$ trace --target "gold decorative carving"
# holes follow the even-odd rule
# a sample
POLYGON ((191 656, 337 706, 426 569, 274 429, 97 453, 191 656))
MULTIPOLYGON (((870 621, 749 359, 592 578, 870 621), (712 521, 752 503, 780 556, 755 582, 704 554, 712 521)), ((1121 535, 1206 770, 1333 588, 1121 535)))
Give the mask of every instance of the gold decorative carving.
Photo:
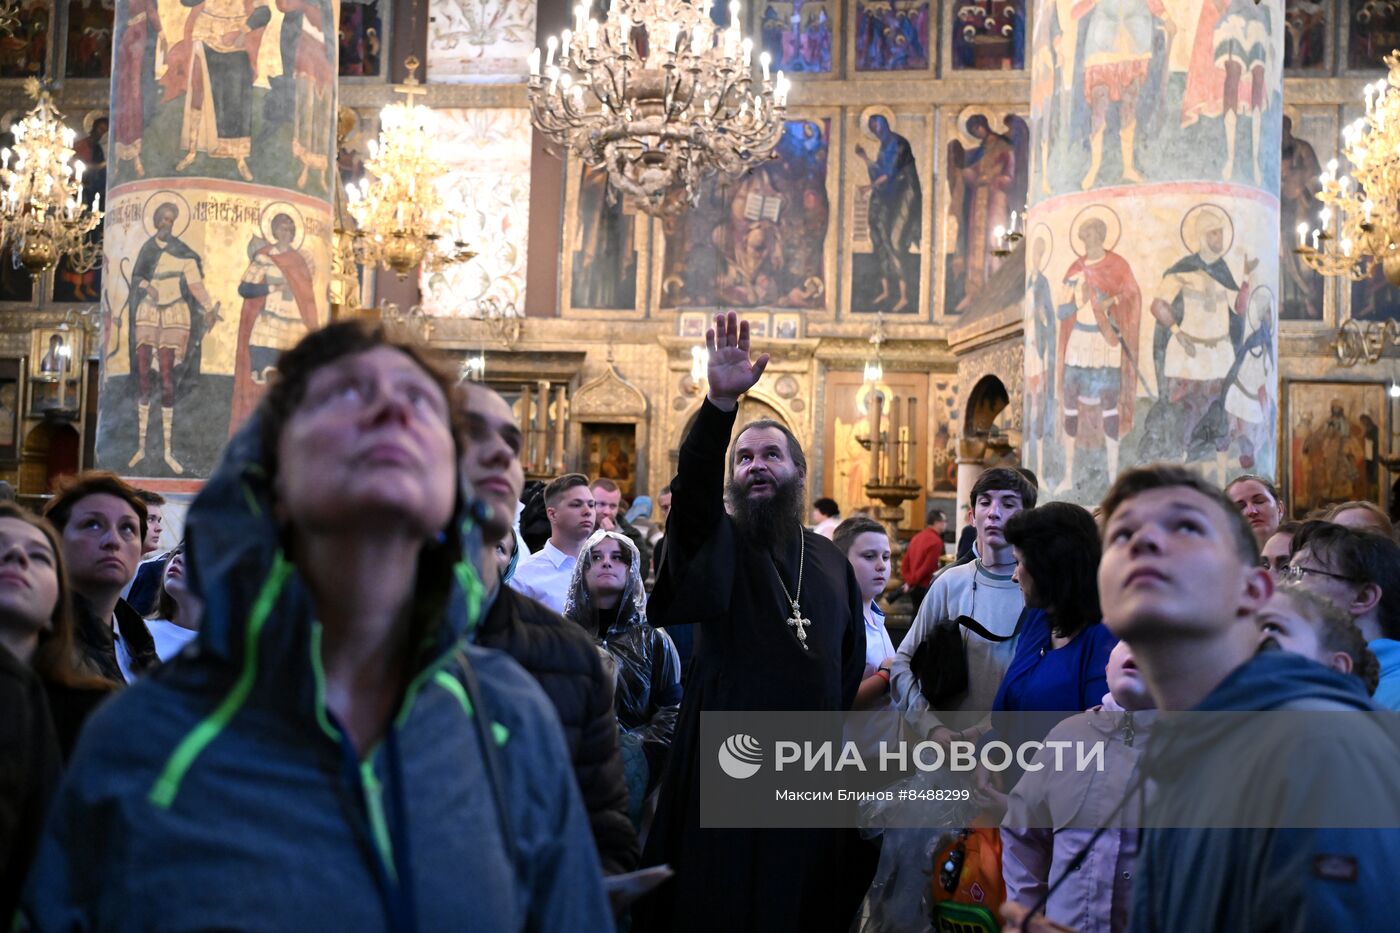
POLYGON ((642 391, 622 376, 613 364, 609 363, 604 373, 584 384, 575 394, 571 403, 571 416, 577 422, 589 421, 598 422, 639 422, 645 420, 648 407, 646 397, 642 391))

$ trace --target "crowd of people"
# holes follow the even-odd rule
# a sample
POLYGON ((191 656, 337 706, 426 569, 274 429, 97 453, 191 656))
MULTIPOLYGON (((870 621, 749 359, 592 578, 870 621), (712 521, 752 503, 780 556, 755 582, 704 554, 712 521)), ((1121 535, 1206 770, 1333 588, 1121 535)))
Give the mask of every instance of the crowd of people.
POLYGON ((273 928, 701 931, 928 930, 977 863, 980 928, 1066 931, 1384 928, 1390 881, 1400 871, 1399 748, 1380 711, 1400 709, 1400 545, 1383 510, 1353 501, 1292 521, 1267 478, 1243 475, 1221 490, 1180 465, 1125 469, 1097 510, 1044 502, 1028 470, 987 469, 971 490, 968 542, 956 559, 944 558, 948 516, 933 508, 894 572, 895 541, 881 522, 806 496, 807 456, 786 425, 764 419, 735 428, 739 402, 769 362, 750 353, 748 325, 723 314, 709 333, 708 389, 666 488, 628 504, 614 480, 571 473, 527 487, 521 457, 524 436, 508 402, 482 383, 457 383, 430 353, 364 321, 330 324, 283 354, 267 393, 189 509, 183 539, 162 550, 161 497, 95 470, 65 479, 39 514, 0 502, 0 913, 31 929, 273 928), (937 745, 1104 740, 1109 767, 1085 777, 1029 764, 966 778, 992 860, 967 857, 969 829, 718 828, 701 820, 701 715, 709 711, 849 711, 884 714, 897 730, 937 745), (1366 802, 1377 827, 1205 829, 1222 790, 1288 805, 1331 792, 1366 802), (1247 757, 1182 712, 1343 711, 1349 726, 1259 736, 1247 757), (896 646, 885 614, 903 603, 914 621, 896 646), (1145 821, 1146 786, 1168 821, 1145 821))

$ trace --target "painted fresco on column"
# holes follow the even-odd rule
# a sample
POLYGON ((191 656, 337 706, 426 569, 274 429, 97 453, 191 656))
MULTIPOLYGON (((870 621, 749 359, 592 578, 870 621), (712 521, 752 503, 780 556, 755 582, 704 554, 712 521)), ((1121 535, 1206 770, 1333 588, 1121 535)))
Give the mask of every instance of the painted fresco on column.
POLYGON ((427 78, 430 82, 467 83, 524 81, 528 76, 527 57, 536 45, 536 0, 428 0, 427 78))
MULTIPOLYGON (((1277 325, 1281 307, 1278 191, 1281 171, 1283 17, 1281 0, 1230 0, 1224 3, 1041 0, 1036 7, 1032 100, 1034 172, 1027 237, 1025 458, 1055 496, 1086 503, 1098 501, 1118 471, 1135 463, 1165 460, 1192 462, 1218 482, 1240 472, 1276 473, 1277 325)), ((1288 152, 1291 194, 1301 205, 1309 152, 1295 141, 1288 152)), ((1291 313, 1304 313, 1315 292, 1285 286, 1291 313)))
POLYGON ((1029 126, 1023 117, 971 108, 960 116, 954 139, 948 144, 945 173, 950 192, 944 234, 944 314, 960 314, 968 310, 1006 257, 995 256, 994 230, 999 226, 1010 228, 1012 211, 1024 214, 1029 176, 1029 126))
POLYGON ((760 0, 758 7, 761 11, 759 23, 762 49, 772 56, 771 70, 784 70, 790 78, 798 74, 807 75, 830 74, 834 71, 835 54, 834 37, 841 35, 841 4, 826 0, 760 0))
POLYGON ((333 0, 131 0, 118 4, 106 207, 103 282, 103 391, 98 433, 98 461, 104 466, 135 477, 208 476, 228 438, 258 403, 278 353, 327 319, 332 218, 329 199, 336 178, 334 130, 338 3, 333 0))
POLYGON ((789 119, 772 159, 725 185, 714 179, 703 184, 698 204, 661 221, 665 242, 658 300, 661 308, 788 308, 830 311, 834 238, 830 233, 834 202, 829 159, 838 122, 833 116, 789 119))
POLYGON ((887 71, 908 72, 929 71, 934 60, 932 20, 934 5, 930 0, 856 0, 853 27, 852 60, 856 72, 874 72, 887 71))
POLYGON ((339 51, 338 72, 341 77, 379 77, 383 75, 386 35, 383 12, 387 0, 341 0, 339 24, 339 51))
POLYGON ((0 78, 14 78, 43 77, 47 72, 47 60, 51 22, 51 0, 18 0, 19 23, 11 33, 0 36, 0 78))
POLYGON ((109 78, 111 73, 113 40, 114 0, 69 0, 67 7, 67 26, 65 75, 71 78, 109 78))
POLYGON ((1285 113, 1282 121, 1280 171, 1280 320, 1323 323, 1327 315, 1329 300, 1335 293, 1334 283, 1309 267, 1294 250, 1298 243, 1297 227, 1304 223, 1310 231, 1318 225, 1317 215, 1322 206, 1315 196, 1320 190, 1321 160, 1317 150, 1327 151, 1337 136, 1335 112, 1330 107, 1307 111, 1299 108, 1285 113))
POLYGON ((947 6, 951 33, 951 62, 953 70, 1022 70, 1025 66, 1026 18, 1026 0, 1004 0, 997 2, 956 0, 947 6))
POLYGON ((848 265, 844 278, 849 287, 845 306, 855 313, 923 314, 928 305, 923 274, 926 231, 931 225, 925 211, 930 201, 923 196, 930 180, 926 174, 932 135, 928 114, 896 112, 887 106, 875 106, 851 114, 847 162, 847 231, 843 239, 848 265))
POLYGON ((1286 29, 1284 40, 1284 66, 1285 70, 1315 71, 1326 67, 1326 49, 1328 34, 1328 14, 1330 4, 1317 0, 1285 0, 1286 29))
POLYGON ((1383 56, 1400 47, 1400 7, 1385 0, 1350 0, 1342 6, 1349 6, 1347 46, 1347 63, 1350 70, 1383 70, 1383 56))
POLYGON ((446 109, 437 111, 437 136, 448 172, 440 187, 463 221, 456 234, 478 254, 472 260, 435 271, 422 271, 419 282, 424 309, 435 316, 480 317, 492 312, 523 317, 529 216, 531 126, 528 109, 446 109))

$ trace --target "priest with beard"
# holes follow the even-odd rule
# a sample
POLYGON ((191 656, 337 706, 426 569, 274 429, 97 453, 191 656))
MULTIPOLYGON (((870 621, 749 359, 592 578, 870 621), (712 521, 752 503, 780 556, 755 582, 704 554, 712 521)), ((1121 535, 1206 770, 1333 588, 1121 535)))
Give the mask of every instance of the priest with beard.
POLYGON ((667 548, 648 611, 654 625, 699 627, 675 740, 644 858, 648 864, 669 864, 677 875, 638 905, 635 928, 640 933, 731 930, 843 932, 849 928, 870 880, 847 868, 859 841, 854 830, 701 828, 700 823, 700 757, 716 751, 699 747, 701 714, 706 711, 849 711, 865 666, 864 623, 859 590, 846 557, 828 540, 802 527, 807 461, 796 438, 775 420, 754 421, 740 430, 726 459, 740 397, 757 383, 769 360, 767 353, 750 360, 749 324, 721 313, 707 334, 709 393, 681 447, 667 526, 667 548))

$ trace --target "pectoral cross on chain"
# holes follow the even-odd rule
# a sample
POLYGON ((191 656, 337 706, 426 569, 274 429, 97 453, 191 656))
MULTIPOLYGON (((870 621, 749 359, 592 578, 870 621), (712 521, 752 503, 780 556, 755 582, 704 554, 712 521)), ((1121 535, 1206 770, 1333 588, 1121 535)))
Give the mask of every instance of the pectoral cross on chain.
POLYGON ((812 624, 810 620, 801 616, 798 600, 792 600, 792 617, 787 620, 787 624, 794 628, 798 640, 804 650, 808 650, 806 628, 812 624))

